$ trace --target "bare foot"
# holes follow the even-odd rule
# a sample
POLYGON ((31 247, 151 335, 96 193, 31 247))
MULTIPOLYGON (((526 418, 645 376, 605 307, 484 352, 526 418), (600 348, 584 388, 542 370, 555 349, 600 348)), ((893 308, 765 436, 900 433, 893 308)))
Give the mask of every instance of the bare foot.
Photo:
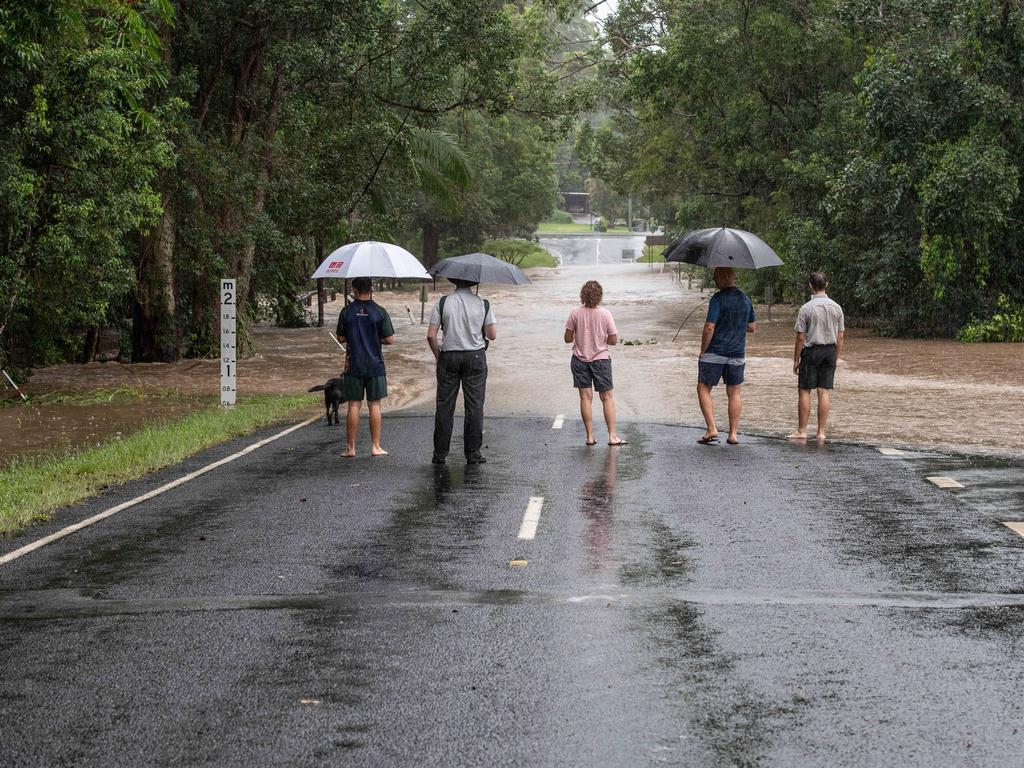
POLYGON ((379 446, 374 446, 371 451, 371 456, 385 456, 389 453, 383 449, 379 446))
POLYGON ((788 435, 786 439, 801 440, 806 440, 807 436, 806 432, 797 431, 788 435))
POLYGON ((348 449, 342 453, 342 457, 349 458, 354 458, 356 455, 355 449, 348 449))
POLYGON ((817 441, 822 442, 826 440, 826 434, 824 433, 817 433, 816 438, 817 441))

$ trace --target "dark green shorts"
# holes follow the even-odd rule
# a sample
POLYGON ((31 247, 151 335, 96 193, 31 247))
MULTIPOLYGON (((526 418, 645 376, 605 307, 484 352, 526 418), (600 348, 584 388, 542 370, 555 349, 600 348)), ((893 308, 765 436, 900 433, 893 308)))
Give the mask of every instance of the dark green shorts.
POLYGON ((354 402, 364 400, 373 401, 382 399, 387 396, 387 387, 386 376, 366 377, 353 376, 346 374, 343 379, 343 389, 345 400, 354 402))

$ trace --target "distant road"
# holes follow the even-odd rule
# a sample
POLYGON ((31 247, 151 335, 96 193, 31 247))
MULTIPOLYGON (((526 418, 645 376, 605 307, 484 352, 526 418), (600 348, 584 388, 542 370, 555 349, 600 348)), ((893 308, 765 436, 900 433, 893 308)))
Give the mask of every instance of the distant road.
POLYGON ((548 234, 539 237, 539 244, 558 259, 562 266, 591 266, 597 264, 620 264, 634 261, 642 255, 645 239, 648 233, 619 234, 548 234))

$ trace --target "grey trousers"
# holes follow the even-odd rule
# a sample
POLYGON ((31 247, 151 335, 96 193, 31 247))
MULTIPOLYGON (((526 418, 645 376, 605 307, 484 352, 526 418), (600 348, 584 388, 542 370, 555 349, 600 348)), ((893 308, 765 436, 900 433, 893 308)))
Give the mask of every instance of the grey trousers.
POLYGON ((449 451, 457 397, 461 384, 465 409, 464 434, 464 450, 467 458, 479 457, 483 439, 483 412, 487 373, 486 355, 485 350, 441 352, 436 367, 437 388, 435 416, 433 458, 444 459, 449 451))

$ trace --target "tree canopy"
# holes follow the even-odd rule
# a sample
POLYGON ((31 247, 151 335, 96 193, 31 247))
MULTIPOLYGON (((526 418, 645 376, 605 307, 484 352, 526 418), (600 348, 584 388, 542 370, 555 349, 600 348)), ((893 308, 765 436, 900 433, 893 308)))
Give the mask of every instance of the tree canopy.
POLYGON ((611 49, 601 74, 615 120, 594 135, 587 160, 593 172, 621 191, 638 193, 676 230, 727 224, 755 231, 774 244, 788 263, 781 276, 787 296, 801 296, 808 269, 825 269, 849 311, 890 333, 950 335, 976 315, 991 315, 1002 297, 1017 306, 1024 302, 1024 231, 1020 181, 1024 156, 1024 6, 1003 0, 622 0, 606 27, 611 49))
MULTIPOLYGON (((724 223, 756 231, 776 247, 787 263, 776 279, 786 298, 800 298, 808 269, 824 269, 849 313, 893 334, 954 334, 966 328, 1000 328, 1024 311, 1022 174, 1024 170, 1024 7, 1004 0, 621 0, 599 23, 584 13, 593 3, 565 0, 499 4, 484 0, 9 0, 0 5, 0 363, 24 367, 92 356, 100 328, 118 326, 133 361, 158 361, 211 353, 216 345, 216 284, 223 275, 238 277, 242 323, 267 315, 282 323, 300 322, 296 295, 310 287, 308 274, 328 249, 355 239, 388 238, 416 249, 426 261, 479 248, 487 238, 528 236, 558 202, 558 191, 590 190, 612 218, 620 218, 626 195, 675 231, 724 223)), ((963 332, 962 338, 989 338, 995 331, 963 332)), ((747 275, 755 292, 767 275, 747 275)))
POLYGON ((0 227, 0 356, 26 366, 82 356, 98 328, 130 321, 133 360, 150 361, 211 352, 216 340, 216 280, 225 274, 239 278, 239 309, 244 321, 271 309, 286 322, 319 254, 347 240, 375 237, 409 241, 435 231, 467 249, 494 235, 529 234, 557 201, 552 151, 590 101, 587 85, 561 79, 560 31, 582 5, 563 1, 501 6, 487 0, 148 0, 129 4, 114 0, 10 0, 0 10, 0 137, 0 227))

